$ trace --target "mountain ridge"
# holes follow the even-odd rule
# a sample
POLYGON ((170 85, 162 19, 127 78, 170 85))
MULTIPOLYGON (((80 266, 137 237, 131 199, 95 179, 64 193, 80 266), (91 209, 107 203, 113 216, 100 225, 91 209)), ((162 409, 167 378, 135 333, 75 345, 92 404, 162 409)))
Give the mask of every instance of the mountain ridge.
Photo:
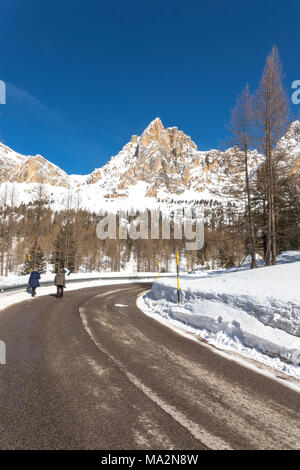
MULTIPOLYGON (((18 153, 0 143, 0 183, 13 183, 26 185, 26 191, 30 194, 30 185, 38 183, 43 183, 49 186, 74 191, 79 194, 96 192, 100 198, 108 200, 126 199, 137 190, 137 196, 147 198, 157 198, 184 197, 188 195, 197 199, 204 199, 221 198, 225 196, 225 190, 235 184, 234 157, 236 150, 232 148, 223 151, 215 149, 201 152, 190 137, 176 127, 164 127, 161 119, 157 117, 146 128, 141 136, 133 135, 117 155, 111 157, 106 164, 87 175, 69 175, 59 167, 40 155, 32 156, 25 156, 18 153)), ((294 121, 286 134, 278 144, 278 151, 287 150, 296 172, 300 167, 300 121, 294 121)), ((255 149, 249 152, 249 165, 250 171, 255 170, 261 162, 263 157, 255 149)))

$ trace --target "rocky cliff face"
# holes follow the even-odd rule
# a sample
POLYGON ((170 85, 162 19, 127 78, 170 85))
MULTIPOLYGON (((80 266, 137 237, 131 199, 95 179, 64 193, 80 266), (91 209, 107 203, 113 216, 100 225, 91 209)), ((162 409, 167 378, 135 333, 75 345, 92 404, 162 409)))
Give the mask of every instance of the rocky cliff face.
MULTIPOLYGON (((140 181, 146 183, 146 190, 145 195, 151 197, 184 194, 188 189, 200 193, 207 191, 222 194, 222 187, 230 182, 230 178, 233 172, 233 158, 234 150, 230 149, 225 152, 214 150, 206 152, 198 151, 196 144, 186 135, 176 127, 164 128, 160 119, 156 118, 145 130, 140 137, 133 136, 130 141, 117 156, 113 157, 108 164, 92 173, 92 182, 102 180, 102 185, 107 197, 113 197, 126 196, 129 189, 140 181)), ((258 152, 251 152, 251 166, 255 167, 258 163, 260 158, 258 152)))
POLYGON ((68 176, 65 172, 55 165, 48 161, 43 157, 39 155, 34 156, 36 157, 31 156, 26 159, 22 164, 17 167, 15 171, 11 177, 11 181, 19 183, 25 182, 34 183, 46 183, 52 185, 67 187, 68 185, 68 176))
POLYGON ((181 131, 174 127, 165 129, 160 119, 156 118, 146 129, 140 137, 133 136, 130 143, 125 146, 120 154, 112 159, 103 169, 105 173, 111 173, 111 171, 118 171, 118 165, 120 157, 125 164, 121 172, 119 184, 112 189, 117 193, 120 191, 124 192, 130 186, 134 185, 138 181, 143 181, 149 185, 146 195, 151 196, 156 196, 159 189, 164 189, 171 193, 178 193, 182 192, 190 186, 190 173, 189 166, 197 152, 197 148, 193 141, 181 131), (112 168, 115 163, 117 165, 112 168))
POLYGON ((8 147, 1 143, 0 144, 0 183, 3 183, 9 181, 16 170, 16 169, 26 161, 26 157, 15 152, 8 147))
MULTIPOLYGON (((139 187, 138 197, 153 197, 166 198, 174 196, 180 196, 184 198, 187 193, 192 194, 194 198, 205 199, 226 197, 226 193, 235 183, 236 173, 235 164, 235 149, 229 149, 224 152, 216 150, 206 151, 198 151, 196 144, 185 134, 176 127, 164 128, 160 118, 155 118, 140 136, 133 135, 130 140, 116 156, 112 157, 106 165, 85 176, 70 176, 58 167, 39 155, 26 157, 17 153, 0 143, 0 183, 8 182, 23 183, 46 183, 54 187, 65 188, 70 188, 82 194, 90 193, 89 199, 96 194, 101 198, 110 199, 126 198, 132 192, 132 188, 139 187)), ((288 133, 281 140, 278 145, 278 151, 286 151, 293 171, 299 171, 300 165, 300 122, 296 121, 291 126, 288 133)), ((262 158, 256 150, 250 153, 250 167, 255 170, 262 158)))
POLYGON ((30 183, 46 183, 50 185, 68 187, 68 175, 61 169, 57 166, 53 164, 40 155, 32 156, 24 156, 13 151, 4 145, 0 143, 0 183, 8 182, 21 183, 25 182, 30 183))

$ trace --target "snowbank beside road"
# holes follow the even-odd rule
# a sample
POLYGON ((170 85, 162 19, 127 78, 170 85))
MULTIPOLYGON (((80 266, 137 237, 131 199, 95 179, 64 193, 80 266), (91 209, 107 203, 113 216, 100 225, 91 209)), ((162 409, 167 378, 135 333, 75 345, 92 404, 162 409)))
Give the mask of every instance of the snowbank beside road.
MULTIPOLYGON (((181 297, 184 304, 198 300, 215 301, 243 311, 256 318, 265 325, 280 329, 296 336, 300 336, 300 262, 238 272, 232 272, 209 276, 202 274, 199 278, 196 274, 192 277, 183 276, 181 282, 181 297)), ((152 299, 167 299, 173 302, 177 302, 176 282, 172 279, 164 279, 159 282, 155 282, 152 289, 152 299)))
POLYGON ((232 349, 257 359, 260 354, 267 354, 269 358, 268 363, 277 363, 276 367, 282 370, 292 370, 292 375, 300 377, 300 308, 300 262, 290 263, 292 257, 288 257, 288 264, 237 272, 229 272, 182 276, 180 284, 181 290, 181 304, 177 306, 177 296, 176 281, 172 279, 162 279, 154 282, 152 289, 143 299, 140 305, 146 312, 162 317, 170 322, 175 322, 223 348, 232 349), (295 365, 289 367, 283 360, 295 365))

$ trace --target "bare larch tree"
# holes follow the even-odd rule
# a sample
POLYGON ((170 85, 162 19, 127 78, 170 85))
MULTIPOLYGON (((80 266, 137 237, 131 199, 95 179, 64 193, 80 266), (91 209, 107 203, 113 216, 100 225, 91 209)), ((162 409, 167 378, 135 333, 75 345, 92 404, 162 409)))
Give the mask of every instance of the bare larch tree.
POLYGON ((247 199, 247 207, 248 223, 250 238, 251 262, 251 269, 256 268, 257 267, 255 234, 255 227, 252 208, 251 191, 249 172, 249 152, 251 144, 253 141, 251 131, 252 100, 248 83, 241 93, 237 98, 234 108, 232 109, 231 118, 229 129, 230 129, 233 137, 233 142, 238 151, 236 155, 236 163, 238 166, 243 168, 244 178, 243 182, 247 199))
POLYGON ((274 150, 279 140, 287 130, 289 123, 289 102, 283 86, 283 82, 282 67, 278 49, 275 45, 267 58, 259 88, 255 94, 254 105, 254 118, 256 130, 256 135, 265 158, 265 179, 267 211, 266 231, 267 235, 265 261, 265 265, 276 264, 276 258, 277 250, 276 243, 274 195, 274 180, 275 154, 274 150))

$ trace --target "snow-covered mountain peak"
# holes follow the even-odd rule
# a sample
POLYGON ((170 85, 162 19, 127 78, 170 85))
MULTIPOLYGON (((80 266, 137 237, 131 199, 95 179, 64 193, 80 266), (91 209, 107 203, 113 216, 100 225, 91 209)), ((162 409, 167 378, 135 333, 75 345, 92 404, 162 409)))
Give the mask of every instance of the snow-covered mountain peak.
POLYGON ((295 120, 294 123, 293 121, 290 127, 290 132, 292 132, 300 136, 300 122, 299 120, 295 120))
POLYGON ((300 121, 294 121, 290 126, 288 131, 280 140, 277 145, 277 149, 279 153, 283 153, 291 168, 292 173, 299 171, 300 167, 300 121))
MULTIPOLYGON (((22 156, 0 143, 0 183, 13 182, 20 184, 28 186, 28 193, 32 183, 46 183, 54 188, 49 191, 61 194, 63 189, 71 190, 85 202, 84 206, 93 209, 99 206, 99 200, 113 201, 120 205, 122 201, 132 199, 133 203, 141 202, 146 198, 156 197, 165 200, 208 199, 227 200, 229 189, 234 187, 236 175, 235 164, 237 149, 200 151, 190 137, 176 127, 165 128, 159 117, 151 122, 140 136, 134 135, 118 154, 112 157, 107 164, 87 175, 67 175, 64 171, 41 156, 22 156), (54 186, 60 189, 55 191, 54 186)), ((295 120, 287 133, 279 142, 278 149, 287 152, 295 170, 300 168, 300 122, 295 120)), ((255 150, 249 156, 249 166, 253 172, 262 161, 262 156, 255 150)))
POLYGON ((158 117, 155 118, 155 119, 151 121, 144 131, 143 133, 151 132, 154 129, 163 129, 164 127, 162 122, 160 118, 158 117))
POLYGON ((288 142, 288 141, 292 141, 292 143, 299 143, 300 145, 300 121, 296 120, 297 121, 292 122, 287 132, 282 138, 279 143, 283 143, 284 144, 288 142))

